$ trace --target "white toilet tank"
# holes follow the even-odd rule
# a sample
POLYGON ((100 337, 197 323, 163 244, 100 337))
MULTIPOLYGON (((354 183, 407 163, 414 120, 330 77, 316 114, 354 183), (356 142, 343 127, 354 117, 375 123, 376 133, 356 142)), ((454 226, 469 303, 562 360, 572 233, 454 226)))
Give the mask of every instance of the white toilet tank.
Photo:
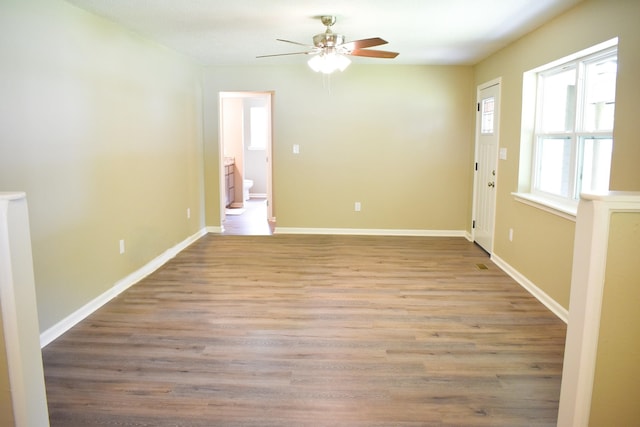
POLYGON ((243 182, 243 199, 244 201, 248 201, 250 196, 250 190, 253 186, 254 183, 253 180, 248 179, 244 179, 243 182))

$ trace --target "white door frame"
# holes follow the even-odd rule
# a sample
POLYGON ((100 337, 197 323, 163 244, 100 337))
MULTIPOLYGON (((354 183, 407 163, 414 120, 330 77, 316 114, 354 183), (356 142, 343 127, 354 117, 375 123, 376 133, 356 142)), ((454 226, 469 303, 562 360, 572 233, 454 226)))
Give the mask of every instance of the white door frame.
MULTIPOLYGON (((218 146, 219 150, 219 184, 220 215, 221 229, 223 229, 223 222, 226 217, 225 196, 225 176, 224 157, 223 116, 224 112, 223 103, 223 98, 247 98, 259 96, 267 98, 268 112, 268 120, 269 126, 266 151, 266 167, 267 175, 266 179, 267 199, 267 220, 272 221, 276 221, 273 212, 273 178, 272 161, 273 151, 272 147, 273 131, 273 105, 274 91, 221 91, 219 94, 219 117, 218 121, 219 125, 219 142, 218 146)), ((242 163, 245 160, 239 159, 242 163)))
MULTIPOLYGON (((471 219, 472 223, 471 231, 472 241, 475 241, 476 228, 474 226, 477 215, 477 209, 479 186, 488 184, 483 180, 481 183, 478 174, 477 167, 479 155, 479 144, 481 119, 481 115, 477 110, 476 115, 475 138, 474 163, 474 187, 473 192, 472 215, 471 219)), ((494 118, 495 124, 496 151, 495 154, 495 170, 496 174, 495 178, 493 191, 497 194, 498 176, 498 157, 500 141, 500 136, 499 132, 500 124, 501 82, 501 77, 492 80, 479 85, 477 88, 476 101, 477 105, 481 100, 481 91, 494 86, 498 86, 498 107, 496 110, 494 118)), ((491 242, 488 248, 483 248, 492 255, 495 235, 495 222, 496 200, 498 198, 494 196, 492 210, 491 238, 491 242)))

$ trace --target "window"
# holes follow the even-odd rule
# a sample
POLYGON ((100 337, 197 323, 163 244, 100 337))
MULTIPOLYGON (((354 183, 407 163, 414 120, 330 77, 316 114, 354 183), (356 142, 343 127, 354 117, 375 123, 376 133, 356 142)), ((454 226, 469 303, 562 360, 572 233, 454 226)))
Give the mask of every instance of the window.
POLYGON ((268 127, 268 122, 267 111, 265 107, 251 107, 249 111, 250 119, 250 143, 248 148, 251 150, 265 150, 267 145, 268 127))
POLYGON ((595 192, 608 190, 613 137, 617 59, 617 48, 613 47, 572 60, 537 72, 536 118, 533 138, 532 193, 538 196, 576 204, 581 192, 595 192))
POLYGON ((494 110, 495 98, 491 97, 482 100, 482 105, 481 134, 493 134, 494 130, 494 110))

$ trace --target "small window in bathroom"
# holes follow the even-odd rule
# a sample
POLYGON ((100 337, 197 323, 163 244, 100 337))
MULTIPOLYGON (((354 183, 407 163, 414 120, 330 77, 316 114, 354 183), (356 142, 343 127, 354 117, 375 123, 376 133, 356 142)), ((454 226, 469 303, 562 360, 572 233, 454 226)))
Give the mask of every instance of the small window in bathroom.
POLYGON ((250 107, 250 139, 249 150, 266 150, 268 131, 267 110, 263 107, 250 107))

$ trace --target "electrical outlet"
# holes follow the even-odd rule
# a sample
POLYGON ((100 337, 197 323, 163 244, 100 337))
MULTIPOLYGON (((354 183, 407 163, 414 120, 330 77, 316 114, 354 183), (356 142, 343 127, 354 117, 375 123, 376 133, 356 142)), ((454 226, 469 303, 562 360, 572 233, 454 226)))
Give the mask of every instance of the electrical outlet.
POLYGON ((509 230, 509 241, 512 242, 513 240, 513 230, 511 227, 509 230))
POLYGON ((354 209, 357 212, 361 211, 361 203, 359 202, 355 202, 354 209))
POLYGON ((294 144, 293 147, 293 154, 299 154, 300 152, 300 148, 299 144, 294 144))
POLYGON ((125 252, 125 242, 122 238, 119 242, 119 252, 120 254, 124 254, 125 252))
POLYGON ((187 208, 187 219, 190 219, 191 215, 190 208, 187 208))

